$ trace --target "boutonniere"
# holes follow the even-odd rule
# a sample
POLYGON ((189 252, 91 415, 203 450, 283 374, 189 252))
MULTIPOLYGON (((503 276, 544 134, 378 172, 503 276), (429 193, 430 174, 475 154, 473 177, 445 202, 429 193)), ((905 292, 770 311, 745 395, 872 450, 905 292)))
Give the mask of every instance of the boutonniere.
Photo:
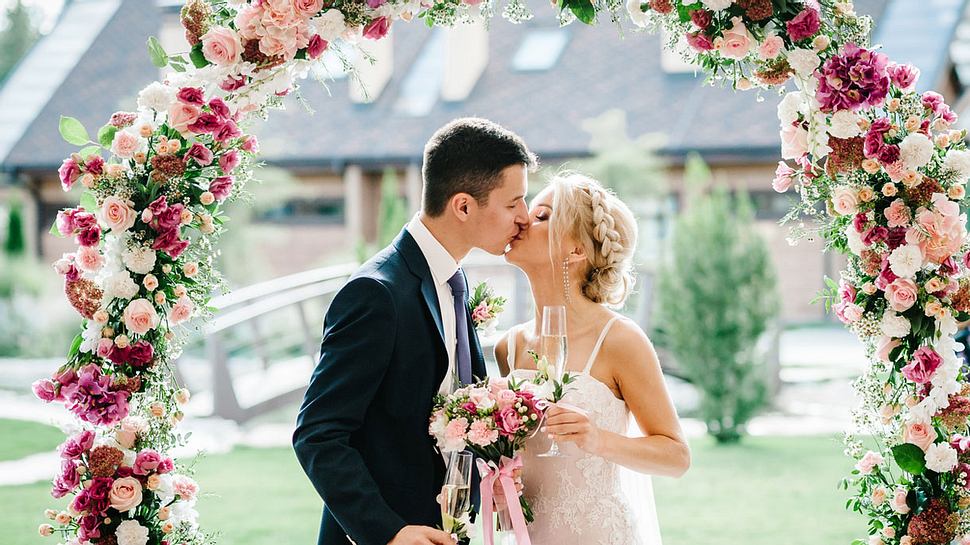
POLYGON ((473 322, 477 331, 486 335, 490 335, 494 333, 496 329, 499 314, 503 312, 507 299, 504 297, 495 296, 491 288, 484 282, 480 282, 475 288, 469 300, 469 305, 473 322))

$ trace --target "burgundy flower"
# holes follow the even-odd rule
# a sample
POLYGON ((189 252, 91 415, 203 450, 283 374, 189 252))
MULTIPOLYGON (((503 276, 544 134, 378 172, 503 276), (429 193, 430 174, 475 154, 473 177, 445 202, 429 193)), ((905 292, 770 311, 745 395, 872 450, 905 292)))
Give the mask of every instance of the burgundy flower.
POLYGON ((695 9, 690 12, 690 18, 694 25, 703 30, 706 30, 710 25, 712 21, 712 14, 710 11, 703 9, 695 9))
POLYGON ((821 23, 819 13, 816 9, 806 8, 792 19, 785 24, 788 31, 789 37, 793 42, 798 42, 804 39, 814 36, 820 28, 821 23))
POLYGON ((129 361, 130 345, 123 348, 116 346, 112 346, 108 353, 108 359, 114 363, 120 365, 129 361))
POLYGON ((702 32, 697 32, 693 33, 688 33, 686 36, 687 43, 694 49, 699 52, 709 51, 714 49, 714 45, 711 39, 707 35, 702 32))
POLYGON ((209 101, 209 107, 212 112, 224 119, 229 119, 231 115, 230 110, 228 106, 221 98, 216 97, 209 101))
POLYGON ((861 233, 865 230, 865 225, 869 222, 865 213, 857 213, 853 218, 853 225, 856 232, 861 233))
POLYGON ((898 161, 900 157, 900 148, 896 145, 885 145, 879 150, 878 157, 879 162, 885 165, 890 165, 898 161))
POLYGON ((889 229, 889 233, 886 241, 890 250, 896 249, 904 243, 907 229, 903 227, 889 229))
POLYGON ((230 120, 225 122, 213 135, 214 139, 219 142, 224 143, 229 140, 240 136, 243 134, 236 124, 236 123, 230 120))
POLYGON ((317 59, 325 52, 328 47, 329 43, 316 33, 310 39, 307 49, 307 54, 310 59, 317 59))
POLYGON ((81 541, 88 541, 100 538, 102 534, 100 529, 102 522, 102 517, 94 515, 88 515, 80 518, 78 537, 81 541))
POLYGON ((76 235, 76 242, 82 246, 95 246, 100 242, 101 236, 101 230, 99 226, 96 225, 82 230, 76 235))
POLYGON ((61 184, 64 191, 69 191, 81 174, 81 170, 72 157, 67 157, 62 163, 58 170, 58 172, 61 184))
POLYGON ((230 195, 234 181, 233 176, 221 176, 216 178, 210 183, 209 190, 215 197, 217 200, 222 201, 230 195))
POLYGON ((129 347, 128 362, 135 367, 142 367, 147 365, 153 361, 154 351, 153 345, 141 339, 129 347))
POLYGON ((162 212, 167 209, 167 200, 164 195, 159 197, 150 203, 148 207, 152 214, 156 215, 162 212))
POLYGON ((152 225, 158 231, 166 231, 178 228, 181 224, 181 214, 184 207, 180 202, 176 204, 168 207, 155 215, 152 225))
POLYGON ((887 68, 888 73, 894 85, 906 91, 913 86, 919 78, 920 72, 918 68, 910 64, 904 64, 890 63, 887 68))
POLYGON ((78 211, 73 218, 75 229, 88 229, 97 226, 97 217, 92 213, 84 211, 78 211))
POLYGON ((177 259, 181 254, 189 245, 188 241, 179 239, 179 229, 170 229, 159 233, 152 245, 152 249, 164 251, 173 259, 177 259))
POLYGON ((180 89, 177 95, 178 100, 191 105, 201 106, 205 104, 203 89, 190 87, 186 87, 181 89, 180 89))
POLYGON ((881 226, 874 226, 865 232, 862 237, 863 242, 868 246, 874 243, 887 240, 888 236, 888 228, 881 226))
POLYGON ((85 171, 94 175, 99 175, 103 173, 103 168, 105 163, 103 158, 97 154, 93 154, 89 156, 85 162, 85 171))
POLYGON ((956 274, 959 270, 958 266, 956 262, 952 256, 948 256, 940 265, 938 272, 944 276, 952 276, 956 274))
POLYGON ((841 110, 856 110, 863 107, 877 106, 884 101, 888 93, 890 79, 887 71, 888 59, 886 55, 861 48, 851 43, 845 45, 843 54, 829 58, 822 67, 819 74, 817 96, 823 112, 832 113, 841 110))

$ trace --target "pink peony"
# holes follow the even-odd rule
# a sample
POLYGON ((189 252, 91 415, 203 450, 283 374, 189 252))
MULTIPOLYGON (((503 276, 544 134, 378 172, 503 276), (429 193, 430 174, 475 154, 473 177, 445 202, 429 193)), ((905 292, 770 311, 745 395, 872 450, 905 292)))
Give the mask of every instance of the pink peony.
POLYGON ((81 170, 72 157, 67 157, 62 163, 58 170, 59 178, 64 191, 69 191, 78 178, 81 176, 81 170))
POLYGON ((145 298, 139 298, 128 303, 123 313, 124 324, 128 331, 141 335, 145 334, 150 330, 155 328, 158 324, 159 318, 152 303, 145 298))
POLYGON ((899 227, 904 227, 908 226, 911 219, 910 209, 902 199, 896 199, 883 211, 888 223, 889 228, 899 227))
POLYGON ((201 36, 203 54, 206 60, 216 65, 225 66, 230 66, 240 62, 243 49, 239 36, 235 31, 230 28, 217 26, 209 29, 206 33, 201 36))
POLYGON ((925 384, 929 382, 938 369, 942 364, 942 358, 938 353, 928 346, 923 346, 914 353, 911 363, 902 368, 902 374, 911 381, 918 384, 925 384))
POLYGON ((783 161, 779 161, 778 165, 775 172, 775 177, 772 183, 772 186, 775 191, 779 193, 783 193, 789 190, 792 186, 794 182, 794 176, 796 171, 789 166, 783 161))
POLYGON ((907 310, 915 304, 917 299, 918 289, 914 281, 907 278, 895 278, 885 289, 885 296, 888 301, 891 308, 897 312, 903 312, 907 310))
POLYGON ((755 43, 754 40, 748 31, 741 17, 732 17, 732 27, 723 33, 723 39, 718 45, 718 49, 724 57, 739 60, 743 59, 751 50, 755 43))
POLYGON ((936 433, 932 425, 922 422, 908 424, 904 432, 904 441, 918 446, 924 451, 934 444, 936 439, 936 433))
POLYGON ((376 40, 383 38, 388 33, 391 23, 387 17, 382 16, 371 21, 363 30, 363 37, 376 40))
POLYGON ((819 13, 816 9, 806 8, 792 19, 786 23, 788 34, 792 42, 797 42, 814 36, 820 28, 821 24, 819 13))
POLYGON ((115 196, 109 196, 104 200, 100 211, 102 220, 107 224, 109 230, 116 234, 127 230, 134 226, 137 216, 137 212, 130 206, 126 202, 115 196))
POLYGON ((142 486, 138 479, 131 477, 124 477, 116 480, 112 483, 109 495, 110 506, 116 510, 123 513, 135 508, 141 504, 142 500, 142 486))

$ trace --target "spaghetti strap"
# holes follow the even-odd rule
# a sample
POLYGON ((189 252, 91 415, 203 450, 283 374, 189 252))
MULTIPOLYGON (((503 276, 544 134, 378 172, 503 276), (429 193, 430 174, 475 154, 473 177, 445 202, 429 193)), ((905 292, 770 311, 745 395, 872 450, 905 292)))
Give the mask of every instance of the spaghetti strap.
POLYGON ((516 339, 518 330, 517 326, 511 326, 508 332, 509 336, 507 346, 507 363, 509 367, 509 372, 514 371, 515 369, 516 339))
POLYGON ((608 332, 613 324, 620 316, 615 316, 609 320, 602 330, 585 367, 582 372, 584 374, 588 374, 595 360, 608 332))

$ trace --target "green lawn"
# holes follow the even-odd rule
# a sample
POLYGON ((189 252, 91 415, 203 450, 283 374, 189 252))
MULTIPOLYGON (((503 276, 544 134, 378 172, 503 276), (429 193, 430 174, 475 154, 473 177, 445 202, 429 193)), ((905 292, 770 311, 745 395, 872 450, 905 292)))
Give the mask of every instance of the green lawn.
MULTIPOLYGON (((654 484, 665 545, 819 545, 847 545, 853 538, 863 536, 864 521, 842 510, 845 498, 835 486, 849 464, 837 440, 825 437, 801 437, 797 438, 748 438, 739 446, 719 448, 707 439, 695 440, 693 466, 687 476, 679 480, 656 479, 654 484)), ((210 531, 221 530, 225 545, 314 544, 321 504, 289 448, 259 449, 239 448, 229 454, 208 457, 199 463, 197 477, 210 496, 199 500, 203 526, 210 531)), ((6 521, 3 545, 23 545, 43 542, 35 533, 44 509, 63 502, 52 502, 46 484, 0 488, 0 509, 6 521)))
POLYGON ((57 428, 43 424, 14 420, 0 419, 0 436, 3 444, 0 448, 0 461, 16 460, 28 455, 52 450, 65 440, 65 435, 57 428))

